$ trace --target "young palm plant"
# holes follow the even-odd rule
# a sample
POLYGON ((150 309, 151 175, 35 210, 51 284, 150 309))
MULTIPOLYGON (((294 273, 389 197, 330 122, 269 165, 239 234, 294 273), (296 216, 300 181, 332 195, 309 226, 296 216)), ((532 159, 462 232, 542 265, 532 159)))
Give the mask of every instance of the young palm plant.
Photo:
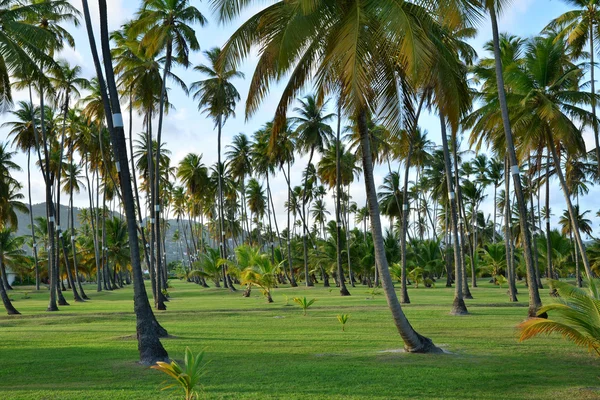
POLYGON ((552 281, 551 283, 558 293, 559 297, 557 302, 540 308, 539 313, 550 313, 555 312, 559 316, 558 320, 538 318, 529 319, 518 326, 521 330, 520 340, 523 341, 542 334, 560 333, 565 339, 572 341, 579 346, 584 347, 600 356, 600 293, 594 281, 588 278, 588 290, 586 291, 561 281, 552 281))
POLYGON ((186 347, 183 366, 181 366, 174 360, 170 363, 162 362, 158 362, 150 368, 163 372, 175 380, 175 383, 165 385, 162 390, 170 389, 178 385, 184 390, 184 400, 193 400, 198 399, 198 389, 201 377, 205 374, 206 363, 203 364, 204 352, 194 355, 190 349, 186 347))

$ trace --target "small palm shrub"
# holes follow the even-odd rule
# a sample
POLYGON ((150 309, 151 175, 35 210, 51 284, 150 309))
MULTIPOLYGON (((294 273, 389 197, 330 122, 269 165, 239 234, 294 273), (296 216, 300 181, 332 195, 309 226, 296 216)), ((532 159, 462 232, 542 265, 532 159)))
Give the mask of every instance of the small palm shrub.
POLYGON ((198 399, 198 394, 197 389, 200 385, 200 379, 205 374, 205 364, 203 362, 204 352, 194 355, 190 349, 186 347, 183 367, 179 365, 175 360, 170 363, 162 362, 158 362, 150 368, 163 372, 172 378, 175 382, 170 384, 166 381, 162 390, 170 389, 178 385, 184 390, 185 394, 184 400, 194 400, 198 399))
POLYGON ((337 318, 340 323, 342 326, 342 331, 345 331, 345 325, 347 322, 349 318, 349 314, 339 314, 341 315, 337 315, 337 318))
POLYGON ((521 330, 520 341, 526 340, 541 334, 560 333, 565 339, 569 340, 582 347, 587 347, 589 351, 593 351, 600 357, 600 294, 594 282, 590 278, 587 291, 566 283, 558 281, 551 281, 551 285, 555 288, 559 296, 556 302, 540 308, 538 315, 549 312, 555 312, 559 319, 555 320, 539 318, 530 319, 518 325, 521 330))
POLYGON ((301 297, 297 297, 293 299, 295 303, 297 303, 303 310, 303 315, 306 316, 307 314, 307 309, 317 300, 315 299, 307 300, 307 298, 306 297, 300 298, 301 297))

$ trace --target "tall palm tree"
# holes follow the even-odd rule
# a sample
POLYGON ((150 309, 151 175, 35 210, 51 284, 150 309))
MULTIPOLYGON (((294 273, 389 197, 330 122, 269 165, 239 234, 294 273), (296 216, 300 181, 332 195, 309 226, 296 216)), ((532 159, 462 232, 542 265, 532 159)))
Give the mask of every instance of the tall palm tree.
POLYGON ((113 151, 117 168, 126 217, 129 240, 130 256, 134 286, 134 309, 136 316, 136 329, 141 363, 153 364, 157 361, 164 361, 168 360, 168 354, 160 342, 158 334, 166 334, 166 330, 161 327, 156 320, 149 304, 142 273, 135 212, 135 206, 127 157, 126 145, 120 105, 111 57, 108 29, 108 14, 106 0, 99 0, 100 32, 104 67, 103 71, 96 45, 89 7, 87 0, 82 0, 83 9, 90 47, 106 115, 112 116, 106 120, 111 136, 113 151))
POLYGON ((522 235, 524 239, 523 244, 523 256, 525 261, 529 294, 529 306, 528 315, 532 318, 537 316, 537 311, 542 305, 535 277, 531 238, 529 232, 529 222, 527 218, 527 207, 526 200, 524 195, 518 161, 516 153, 507 101, 500 45, 500 38, 497 17, 501 12, 507 0, 486 0, 480 3, 490 15, 492 27, 492 45, 494 52, 494 66, 496 78, 496 88, 502 123, 506 144, 507 153, 511 168, 510 173, 512 177, 516 197, 522 235))
MULTIPOLYGON (((406 319, 394 290, 385 253, 379 210, 373 174, 373 162, 367 120, 367 116, 371 111, 380 110, 389 130, 397 130, 400 124, 398 76, 414 77, 419 68, 431 65, 431 51, 436 46, 431 36, 443 32, 430 11, 436 4, 391 1, 365 2, 354 1, 344 2, 329 1, 306 7, 297 7, 297 3, 277 2, 249 18, 229 39, 223 50, 227 57, 237 61, 247 56, 254 45, 259 45, 259 60, 246 105, 247 116, 255 112, 265 95, 270 83, 291 74, 277 109, 274 124, 274 136, 285 121, 287 107, 309 81, 313 71, 317 71, 316 78, 319 83, 317 98, 324 98, 331 90, 339 88, 345 113, 355 118, 360 134, 364 175, 377 263, 386 297, 396 325, 408 351, 419 352, 439 351, 430 340, 418 334, 406 319), (292 38, 287 32, 298 32, 292 38), (422 51, 406 51, 410 49, 422 51)), ((246 9, 250 3, 233 0, 213 0, 221 20, 233 19, 246 9)))
MULTIPOLYGON (((27 180, 28 200, 29 210, 32 210, 31 181, 31 152, 39 149, 36 145, 36 135, 40 135, 34 131, 39 125, 40 111, 39 107, 34 107, 32 103, 21 101, 17 109, 10 112, 17 120, 4 123, 2 126, 10 129, 8 136, 13 136, 12 146, 27 153, 27 180)), ((37 243, 34 228, 33 213, 29 211, 32 242, 32 248, 34 257, 35 269, 36 290, 40 290, 40 280, 37 243)))
MULTIPOLYGON (((293 109, 299 116, 291 118, 291 122, 296 125, 297 145, 297 149, 302 153, 309 153, 309 157, 307 168, 312 167, 312 161, 315 151, 322 154, 327 146, 331 141, 333 137, 333 131, 331 127, 328 123, 334 118, 335 114, 325 114, 327 103, 319 104, 314 95, 310 95, 303 99, 299 99, 300 106, 293 109)), ((314 285, 309 275, 307 243, 308 229, 308 222, 306 212, 306 205, 308 201, 307 181, 310 174, 306 174, 304 180, 304 192, 302 198, 302 217, 304 229, 303 239, 305 271, 305 282, 306 286, 312 286, 314 285)))
MULTIPOLYGON (((227 146, 227 151, 225 155, 228 160, 228 164, 234 180, 238 182, 240 188, 239 190, 242 196, 241 218, 242 226, 245 220, 247 224, 247 212, 245 198, 245 183, 246 177, 252 175, 251 148, 251 142, 248 137, 243 133, 234 136, 231 144, 227 146)), ((242 243, 244 241, 243 228, 242 230, 242 243)))
POLYGON ((189 58, 190 50, 199 50, 200 46, 194 30, 191 25, 195 23, 202 25, 206 24, 206 19, 196 7, 190 5, 189 0, 145 0, 141 9, 137 15, 137 19, 130 26, 133 36, 143 35, 140 44, 146 51, 148 55, 158 54, 164 51, 165 55, 165 64, 163 70, 162 85, 159 100, 159 106, 157 134, 158 149, 155 156, 155 165, 154 200, 153 204, 157 245, 156 269, 159 274, 162 269, 162 263, 161 246, 157 243, 161 237, 160 224, 161 217, 160 190, 160 153, 167 86, 167 79, 170 75, 172 65, 176 63, 186 68, 190 65, 189 58))
MULTIPOLYGON (((198 102, 198 109, 211 117, 217 126, 218 144, 218 164, 221 165, 221 149, 222 129, 228 118, 235 115, 235 106, 240 96, 235 86, 231 83, 232 79, 244 77, 243 73, 237 70, 233 64, 222 59, 220 48, 214 48, 204 53, 209 61, 209 65, 201 64, 196 66, 194 70, 208 77, 207 79, 193 83, 190 89, 194 92, 194 97, 198 102)), ((225 233, 224 226, 223 201, 223 177, 219 172, 218 189, 219 233, 218 241, 221 249, 222 258, 227 259, 226 247, 223 241, 225 233)), ((232 290, 235 290, 228 277, 228 282, 224 283, 232 290)))

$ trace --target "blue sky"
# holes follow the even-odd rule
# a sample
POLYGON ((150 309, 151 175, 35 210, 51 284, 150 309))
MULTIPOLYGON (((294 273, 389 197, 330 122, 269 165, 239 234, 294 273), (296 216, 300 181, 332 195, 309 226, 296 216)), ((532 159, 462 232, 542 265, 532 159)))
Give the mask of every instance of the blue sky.
MULTIPOLYGON (((195 102, 179 89, 174 88, 170 93, 171 102, 176 106, 165 119, 163 138, 172 153, 173 165, 189 152, 202 153, 206 164, 210 165, 216 162, 217 141, 212 122, 198 112, 195 102)), ((568 9, 561 0, 522 0, 512 2, 501 17, 499 23, 501 31, 525 37, 536 35, 548 22, 568 9)), ((256 57, 250 57, 240 69, 246 74, 246 80, 235 81, 243 99, 237 106, 236 117, 228 120, 224 128, 224 146, 229 143, 233 135, 242 132, 250 135, 271 119, 280 93, 280 88, 275 86, 254 117, 246 122, 244 118, 244 102, 248 89, 248 81, 256 62, 256 57)), ((207 2, 192 1, 210 21, 206 27, 197 27, 197 36, 204 51, 215 46, 221 46, 244 18, 225 26, 218 23, 207 2)), ((81 27, 71 29, 76 39, 76 48, 65 50, 61 56, 72 63, 82 65, 85 77, 92 77, 94 73, 85 29, 81 27)), ((141 1, 108 0, 110 29, 116 29, 127 20, 132 18, 141 1)), ((287 196, 284 177, 278 175, 271 181, 277 216, 283 222, 285 212, 283 206, 287 196)), ((437 143, 441 142, 437 117, 432 115, 422 115, 420 125, 429 132, 429 138, 437 143)), ((488 21, 482 21, 479 27, 479 35, 471 42, 479 54, 485 56, 482 51, 483 44, 491 38, 491 27, 488 21)), ((550 197, 553 214, 560 214, 565 207, 564 199, 556 182, 550 197)), ((593 216, 599 208, 593 199, 600 194, 600 189, 595 188, 587 197, 581 199, 582 209, 591 209, 593 216)), ((43 183, 40 174, 34 172, 33 197, 36 203, 44 200, 43 183)), ((354 201, 363 206, 365 202, 363 181, 354 183, 350 191, 354 201)), ((176 68, 176 72, 187 84, 203 78, 191 69, 176 68)), ((301 171, 306 165, 307 157, 298 158, 292 174, 292 182, 296 185, 300 184, 301 171)), ((191 60, 194 65, 207 62, 201 51, 191 55, 191 60)), ((380 184, 387 171, 387 167, 376 169, 376 185, 380 184)), ((76 206, 87 207, 87 198, 81 194, 76 200, 76 206)), ((134 132, 141 132, 141 117, 134 116, 134 132)), ((491 190, 482 209, 491 211, 491 190)), ((262 7, 268 1, 260 1, 254 10, 247 11, 246 16, 262 7)), ((590 149, 594 138, 586 131, 586 141, 590 149)), ((329 196, 327 203, 333 216, 333 199, 329 196)), ((6 140, 6 130, 0 130, 0 141, 6 140)), ((25 157, 21 154, 18 159, 25 170, 25 157)), ((10 116, 4 114, 0 119, 0 123, 10 120, 10 116)), ((25 93, 16 93, 16 100, 25 99, 25 93)), ((600 232, 597 226, 599 221, 594 217, 593 221, 596 233, 600 232)), ((92 9, 93 20, 97 22, 97 10, 92 9)), ((26 182, 25 172, 18 175, 21 181, 26 182)), ((79 8, 81 1, 73 0, 73 4, 79 8)), ((91 7, 97 7, 97 3, 92 1, 91 7)))

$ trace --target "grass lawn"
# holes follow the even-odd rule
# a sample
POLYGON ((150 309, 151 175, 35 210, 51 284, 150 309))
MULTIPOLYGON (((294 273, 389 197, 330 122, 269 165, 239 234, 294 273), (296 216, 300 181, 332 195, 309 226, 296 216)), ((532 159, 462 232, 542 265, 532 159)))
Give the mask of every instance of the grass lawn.
MULTIPOLYGON (((274 304, 267 304, 258 290, 253 290, 251 299, 222 289, 204 289, 192 283, 173 281, 168 311, 158 312, 158 319, 174 338, 162 340, 171 357, 180 360, 187 345, 196 352, 204 349, 209 363, 204 379, 203 394, 208 399, 428 399, 600 399, 599 360, 557 336, 518 343, 515 327, 527 313, 527 290, 519 285, 519 304, 508 303, 505 289, 493 287, 482 279, 480 288, 472 289, 475 300, 467 300, 470 316, 449 316, 453 288, 409 289, 412 302, 405 311, 414 327, 450 353, 443 355, 415 355, 389 351, 402 348, 402 343, 394 326, 383 294, 372 296, 365 287, 350 288, 352 297, 341 298, 335 288, 280 288, 273 291, 274 304), (297 295, 317 299, 305 318, 291 299, 297 295), (351 314, 344 333, 335 315, 351 314), (291 297, 287 306, 285 295, 291 297)), ((22 316, 0 316, 0 399, 180 399, 178 391, 159 392, 166 375, 136 364, 138 358, 131 288, 97 294, 91 284, 85 288, 92 301, 61 307, 57 313, 46 313, 47 291, 29 292, 30 299, 23 299, 25 290, 17 289, 9 294, 22 316)), ((550 301, 545 288, 542 301, 550 301)), ((73 295, 64 292, 70 302, 73 295)))

